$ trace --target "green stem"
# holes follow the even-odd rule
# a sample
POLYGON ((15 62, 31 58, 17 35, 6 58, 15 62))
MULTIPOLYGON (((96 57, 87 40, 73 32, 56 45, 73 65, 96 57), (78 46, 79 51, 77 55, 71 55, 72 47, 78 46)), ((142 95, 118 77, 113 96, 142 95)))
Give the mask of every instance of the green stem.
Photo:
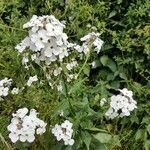
POLYGON ((90 56, 90 51, 89 51, 86 57, 86 59, 84 63, 79 71, 77 75, 77 79, 78 77, 81 73, 85 66, 90 56))

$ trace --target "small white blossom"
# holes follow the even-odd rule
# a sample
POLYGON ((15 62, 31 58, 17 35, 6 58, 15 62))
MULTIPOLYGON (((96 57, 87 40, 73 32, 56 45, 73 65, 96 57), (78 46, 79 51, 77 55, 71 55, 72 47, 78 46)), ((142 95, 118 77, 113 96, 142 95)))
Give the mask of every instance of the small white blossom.
POLYGON ((108 101, 104 98, 102 98, 100 101, 100 105, 101 107, 108 101))
POLYGON ((37 75, 29 77, 28 82, 27 80, 27 85, 30 86, 33 84, 31 83, 38 81, 37 75))
POLYGON ((97 31, 97 28, 94 26, 92 26, 91 29, 97 31))
POLYGON ((29 62, 29 58, 27 56, 23 56, 22 60, 22 64, 26 66, 27 68, 27 63, 29 62))
POLYGON ((5 78, 1 80, 0 81, 0 97, 4 97, 8 95, 10 87, 12 83, 12 79, 5 78))
POLYGON ((87 28, 91 28, 91 24, 87 24, 86 26, 87 28))
POLYGON ((53 73, 55 75, 53 76, 57 76, 61 73, 62 69, 63 68, 59 67, 55 69, 53 73))
POLYGON ((94 47, 94 52, 95 50, 98 54, 99 53, 104 42, 99 38, 100 34, 98 33, 92 32, 90 33, 89 33, 85 36, 80 39, 83 43, 83 45, 82 45, 84 53, 87 54, 89 50, 88 48, 90 43, 91 46, 91 42, 93 47, 94 47))
POLYGON ((13 88, 11 92, 13 95, 20 93, 19 92, 19 88, 13 88))
POLYGON ((26 142, 26 141, 30 143, 34 141, 35 139, 35 134, 43 134, 46 130, 45 128, 47 124, 42 120, 40 120, 37 116, 38 113, 37 113, 35 109, 31 109, 30 112, 29 112, 27 108, 24 108, 17 110, 15 114, 14 112, 12 115, 14 117, 11 119, 11 123, 9 124, 7 128, 9 132, 10 132, 9 137, 13 143, 16 143, 17 141, 26 142))
POLYGON ((73 62, 67 64, 66 67, 69 71, 71 70, 78 65, 77 61, 75 60, 71 61, 73 62))
POLYGON ((75 78, 76 76, 72 74, 68 74, 67 77, 67 82, 69 82, 75 78))
POLYGON ((96 68, 96 62, 94 61, 91 63, 92 67, 92 68, 96 68))
POLYGON ((66 120, 65 122, 60 125, 56 124, 52 130, 52 132, 58 141, 63 140, 65 145, 73 145, 74 143, 74 139, 72 139, 73 130, 72 127, 73 125, 70 121, 66 120))
POLYGON ((62 110, 59 111, 59 116, 64 116, 64 111, 62 110))
POLYGON ((57 90, 61 92, 62 90, 63 92, 63 87, 61 81, 58 86, 57 84, 57 90))

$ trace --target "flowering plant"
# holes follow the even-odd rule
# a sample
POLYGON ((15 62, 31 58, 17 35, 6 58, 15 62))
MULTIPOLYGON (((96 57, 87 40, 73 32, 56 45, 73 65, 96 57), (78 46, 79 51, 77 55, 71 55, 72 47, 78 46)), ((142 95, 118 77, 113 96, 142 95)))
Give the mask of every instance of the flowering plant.
POLYGON ((120 0, 115 2, 95 1, 84 1, 76 2, 73 0, 62 1, 64 0, 40 1, 20 2, 16 0, 9 4, 0 3, 0 8, 5 11, 1 14, 0 27, 0 40, 2 52, 1 56, 0 65, 1 72, 0 77, 0 149, 39 149, 66 150, 70 149, 75 150, 85 149, 90 150, 125 149, 144 149, 149 150, 150 145, 149 139, 150 131, 149 106, 148 102, 149 96, 149 73, 148 64, 149 56, 147 40, 149 28, 144 26, 141 22, 136 15, 145 18, 148 4, 144 5, 143 2, 139 2, 135 5, 120 0), (132 24, 128 16, 135 18, 132 24), (136 14, 132 10, 136 10, 136 14), (32 17, 27 19, 28 16, 32 17))

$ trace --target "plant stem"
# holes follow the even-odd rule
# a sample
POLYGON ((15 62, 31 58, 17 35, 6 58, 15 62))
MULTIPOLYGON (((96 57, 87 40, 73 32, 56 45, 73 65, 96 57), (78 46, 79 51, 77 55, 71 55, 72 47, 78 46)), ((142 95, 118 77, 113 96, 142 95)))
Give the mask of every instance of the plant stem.
POLYGON ((90 51, 89 51, 86 57, 86 59, 84 63, 79 71, 77 75, 77 79, 78 77, 84 68, 90 56, 90 51))

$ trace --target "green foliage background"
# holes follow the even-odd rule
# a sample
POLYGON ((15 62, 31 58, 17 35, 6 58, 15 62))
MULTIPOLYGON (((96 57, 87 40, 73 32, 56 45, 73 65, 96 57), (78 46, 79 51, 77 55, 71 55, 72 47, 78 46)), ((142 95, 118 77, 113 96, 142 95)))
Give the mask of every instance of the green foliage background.
MULTIPOLYGON (((30 20, 33 14, 40 15, 55 15, 58 20, 67 20, 66 31, 70 40, 75 40, 77 43, 82 36, 89 32, 89 28, 85 26, 90 23, 92 26, 96 26, 101 34, 101 37, 105 42, 102 50, 99 56, 94 56, 93 59, 95 59, 97 63, 97 69, 91 69, 88 65, 83 72, 88 76, 84 81, 80 80, 72 87, 72 104, 78 113, 79 112, 74 120, 81 122, 82 120, 81 128, 88 124, 87 120, 93 120, 89 123, 89 127, 94 126, 102 128, 106 130, 112 135, 114 136, 113 141, 109 141, 109 135, 105 134, 107 141, 101 140, 105 137, 102 133, 94 134, 95 138, 100 140, 101 143, 106 143, 105 147, 95 147, 91 144, 89 148, 90 138, 89 132, 82 131, 77 139, 81 139, 78 145, 74 149, 90 149, 99 150, 104 149, 115 150, 119 149, 128 150, 135 150, 150 149, 150 21, 150 0, 62 0, 0 0, 0 79, 2 79, 6 76, 13 79, 15 82, 13 86, 22 87, 30 75, 37 74, 42 77, 42 72, 39 70, 34 68, 30 70, 30 74, 24 68, 21 63, 21 59, 17 52, 14 48, 27 33, 27 31, 22 29, 22 25, 30 20), (134 92, 134 96, 138 104, 138 108, 130 117, 115 121, 109 121, 102 118, 102 110, 98 107, 99 99, 104 97, 107 98, 114 92, 114 89, 126 87, 134 92), (76 98, 80 101, 81 105, 75 105, 76 98), (85 111, 82 112, 78 111, 81 109, 85 111), (88 104, 86 99, 90 99, 88 104), (79 119, 80 114, 83 117, 79 119), (90 119, 94 116, 95 119, 90 119), (84 98, 81 102, 80 100, 84 98)), ((39 112, 41 118, 45 120, 48 124, 47 128, 49 132, 38 138, 34 143, 29 146, 31 150, 37 149, 40 150, 55 150, 64 149, 69 150, 69 147, 62 147, 62 145, 54 148, 56 142, 50 131, 50 124, 56 123, 57 119, 53 115, 57 105, 60 101, 64 108, 68 106, 61 101, 64 97, 52 92, 47 85, 47 86, 38 85, 31 88, 25 88, 25 92, 15 96, 9 95, 4 102, 0 102, 0 149, 10 149, 17 147, 12 144, 8 138, 8 133, 6 128, 10 121, 11 115, 14 111, 21 107, 36 108, 39 112)), ((23 147, 18 144, 18 149, 22 149, 27 146, 23 147)), ((76 134, 80 131, 76 130, 76 134)))

